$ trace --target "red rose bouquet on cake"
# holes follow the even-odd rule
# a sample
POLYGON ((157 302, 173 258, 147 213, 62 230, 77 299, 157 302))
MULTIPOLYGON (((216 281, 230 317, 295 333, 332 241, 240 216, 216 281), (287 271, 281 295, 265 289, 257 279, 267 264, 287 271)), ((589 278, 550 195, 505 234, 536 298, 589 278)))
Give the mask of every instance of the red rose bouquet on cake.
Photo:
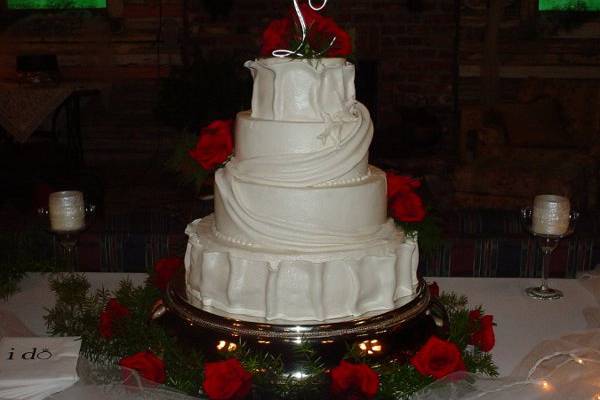
POLYGON ((262 36, 262 44, 260 52, 260 57, 271 57, 274 51, 285 49, 296 49, 290 56, 295 57, 313 58, 320 57, 349 57, 352 53, 352 40, 349 34, 335 23, 333 19, 322 15, 306 4, 301 4, 299 8, 304 20, 305 28, 304 35, 300 21, 294 9, 285 18, 274 20, 269 24, 262 36))

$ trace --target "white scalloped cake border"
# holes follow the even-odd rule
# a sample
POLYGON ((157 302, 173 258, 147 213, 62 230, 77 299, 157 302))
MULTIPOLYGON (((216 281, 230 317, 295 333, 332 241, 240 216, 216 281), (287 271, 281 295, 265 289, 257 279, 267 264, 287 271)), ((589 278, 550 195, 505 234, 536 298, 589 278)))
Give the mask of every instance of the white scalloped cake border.
POLYGON ((212 235, 212 218, 208 217, 203 220, 196 220, 189 225, 185 232, 190 236, 185 261, 187 293, 197 307, 211 306, 228 313, 286 321, 325 320, 361 315, 368 312, 391 309, 399 298, 414 295, 418 282, 416 275, 418 260, 418 246, 414 240, 391 240, 387 243, 358 250, 318 254, 308 253, 301 254, 295 253, 286 254, 270 253, 223 243, 212 235))

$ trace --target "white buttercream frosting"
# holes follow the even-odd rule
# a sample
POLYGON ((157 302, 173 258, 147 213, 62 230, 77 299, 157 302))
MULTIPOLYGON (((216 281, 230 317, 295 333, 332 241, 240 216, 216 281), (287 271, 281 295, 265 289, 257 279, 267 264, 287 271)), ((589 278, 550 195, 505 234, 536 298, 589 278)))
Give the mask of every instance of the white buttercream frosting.
MULTIPOLYGON (((267 185, 302 187, 313 186, 342 177, 357 167, 364 160, 373 136, 373 127, 367 109, 359 103, 355 103, 352 110, 352 118, 338 123, 339 128, 334 128, 332 123, 324 124, 323 129, 313 140, 321 143, 321 148, 310 152, 296 152, 291 149, 288 153, 268 154, 248 158, 234 157, 226 166, 228 173, 240 180, 267 185), (335 139, 328 140, 322 136, 327 133, 326 129, 339 129, 339 133, 328 133, 332 136, 335 135, 335 139)), ((310 136, 311 132, 307 130, 306 135, 310 136)), ((302 126, 304 123, 295 123, 302 126)), ((281 133, 284 137, 288 135, 281 133)))
POLYGON ((399 299, 412 296, 417 283, 416 276, 418 253, 416 242, 407 240, 399 233, 386 242, 375 246, 367 244, 352 251, 328 252, 301 254, 294 252, 281 253, 258 250, 240 244, 221 240, 212 234, 213 216, 192 222, 185 231, 190 236, 185 262, 188 296, 197 307, 211 306, 229 313, 288 321, 325 320, 360 315, 368 312, 391 309, 399 299))
POLYGON ((347 184, 337 184, 318 187, 300 188, 264 185, 239 180, 228 173, 228 169, 218 171, 215 177, 215 212, 217 219, 217 230, 226 235, 245 241, 254 243, 261 248, 283 250, 292 250, 310 252, 328 249, 351 249, 369 243, 375 243, 386 239, 395 228, 392 222, 387 220, 385 173, 371 166, 372 173, 364 180, 347 184))
POLYGON ((406 237, 387 216, 386 178, 384 172, 368 165, 368 149, 373 136, 373 126, 367 109, 354 98, 354 66, 342 59, 309 60, 268 58, 246 63, 254 78, 252 111, 239 113, 236 120, 234 157, 215 176, 215 214, 188 225, 189 240, 185 263, 188 295, 198 307, 209 306, 231 313, 282 320, 326 320, 393 308, 397 299, 413 295, 417 286, 418 247, 415 240, 406 237))
POLYGON ((254 61, 248 61, 245 65, 251 70, 254 81, 252 100, 252 117, 260 119, 303 122, 308 121, 324 121, 327 115, 339 118, 349 114, 349 109, 355 100, 355 89, 354 82, 355 72, 354 65, 341 58, 305 59, 279 58, 265 58, 254 61))
POLYGON ((368 162, 367 158, 368 147, 372 137, 372 129, 367 110, 358 104, 353 108, 356 115, 346 121, 306 122, 295 122, 264 120, 252 118, 249 112, 242 112, 237 115, 235 133, 235 156, 228 168, 235 168, 236 175, 245 180, 253 180, 261 183, 288 186, 307 186, 318 184, 327 179, 349 179, 364 176, 367 172, 368 162), (322 176, 324 171, 330 176, 322 176))

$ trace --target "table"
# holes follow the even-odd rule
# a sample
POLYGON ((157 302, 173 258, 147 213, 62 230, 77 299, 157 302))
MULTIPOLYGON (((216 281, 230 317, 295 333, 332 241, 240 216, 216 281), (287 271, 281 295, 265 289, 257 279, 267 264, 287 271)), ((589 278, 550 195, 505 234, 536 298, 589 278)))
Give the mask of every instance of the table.
MULTIPOLYGON (((482 305, 486 312, 493 315, 496 323, 496 345, 492 352, 501 375, 509 375, 514 368, 535 345, 546 339, 555 339, 565 334, 588 328, 582 311, 587 308, 596 308, 600 307, 593 295, 589 292, 576 280, 558 279, 550 281, 551 285, 562 290, 566 296, 562 299, 550 302, 543 302, 529 298, 524 293, 524 288, 538 283, 538 279, 506 278, 446 278, 436 277, 426 279, 437 282, 441 290, 467 295, 472 306, 482 305)), ((6 301, 0 301, 0 307, 9 310, 18 316, 31 331, 39 336, 46 333, 43 319, 44 307, 51 307, 54 303, 54 297, 48 288, 47 277, 40 274, 30 274, 21 284, 22 290, 6 301)), ((128 278, 135 284, 143 284, 147 274, 101 273, 86 273, 90 283, 94 289, 100 288, 115 289, 121 280, 128 278)))
POLYGON ((22 143, 26 142, 48 117, 52 114, 52 129, 51 134, 54 142, 58 142, 56 120, 64 109, 66 124, 65 140, 70 164, 78 167, 83 161, 83 153, 80 114, 81 98, 99 94, 100 90, 91 85, 83 86, 78 83, 66 82, 52 86, 20 85, 12 83, 0 83, 0 127, 18 142, 22 143))
POLYGON ((31 135, 44 121, 48 117, 60 107, 76 88, 73 84, 65 84, 50 86, 41 86, 10 84, 3 83, 0 87, 0 124, 6 131, 10 135, 18 142, 25 142, 31 135))

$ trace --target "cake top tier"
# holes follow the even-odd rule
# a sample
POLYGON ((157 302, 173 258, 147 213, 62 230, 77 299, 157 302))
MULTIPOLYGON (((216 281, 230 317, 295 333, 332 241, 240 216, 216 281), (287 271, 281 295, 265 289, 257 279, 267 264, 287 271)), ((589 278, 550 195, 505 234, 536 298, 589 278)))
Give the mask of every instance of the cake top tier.
POLYGON ((351 110, 355 103, 355 88, 354 84, 355 70, 354 65, 341 58, 300 59, 271 57, 246 62, 245 66, 251 70, 254 81, 251 116, 258 119, 285 121, 340 121, 352 119, 351 110))

